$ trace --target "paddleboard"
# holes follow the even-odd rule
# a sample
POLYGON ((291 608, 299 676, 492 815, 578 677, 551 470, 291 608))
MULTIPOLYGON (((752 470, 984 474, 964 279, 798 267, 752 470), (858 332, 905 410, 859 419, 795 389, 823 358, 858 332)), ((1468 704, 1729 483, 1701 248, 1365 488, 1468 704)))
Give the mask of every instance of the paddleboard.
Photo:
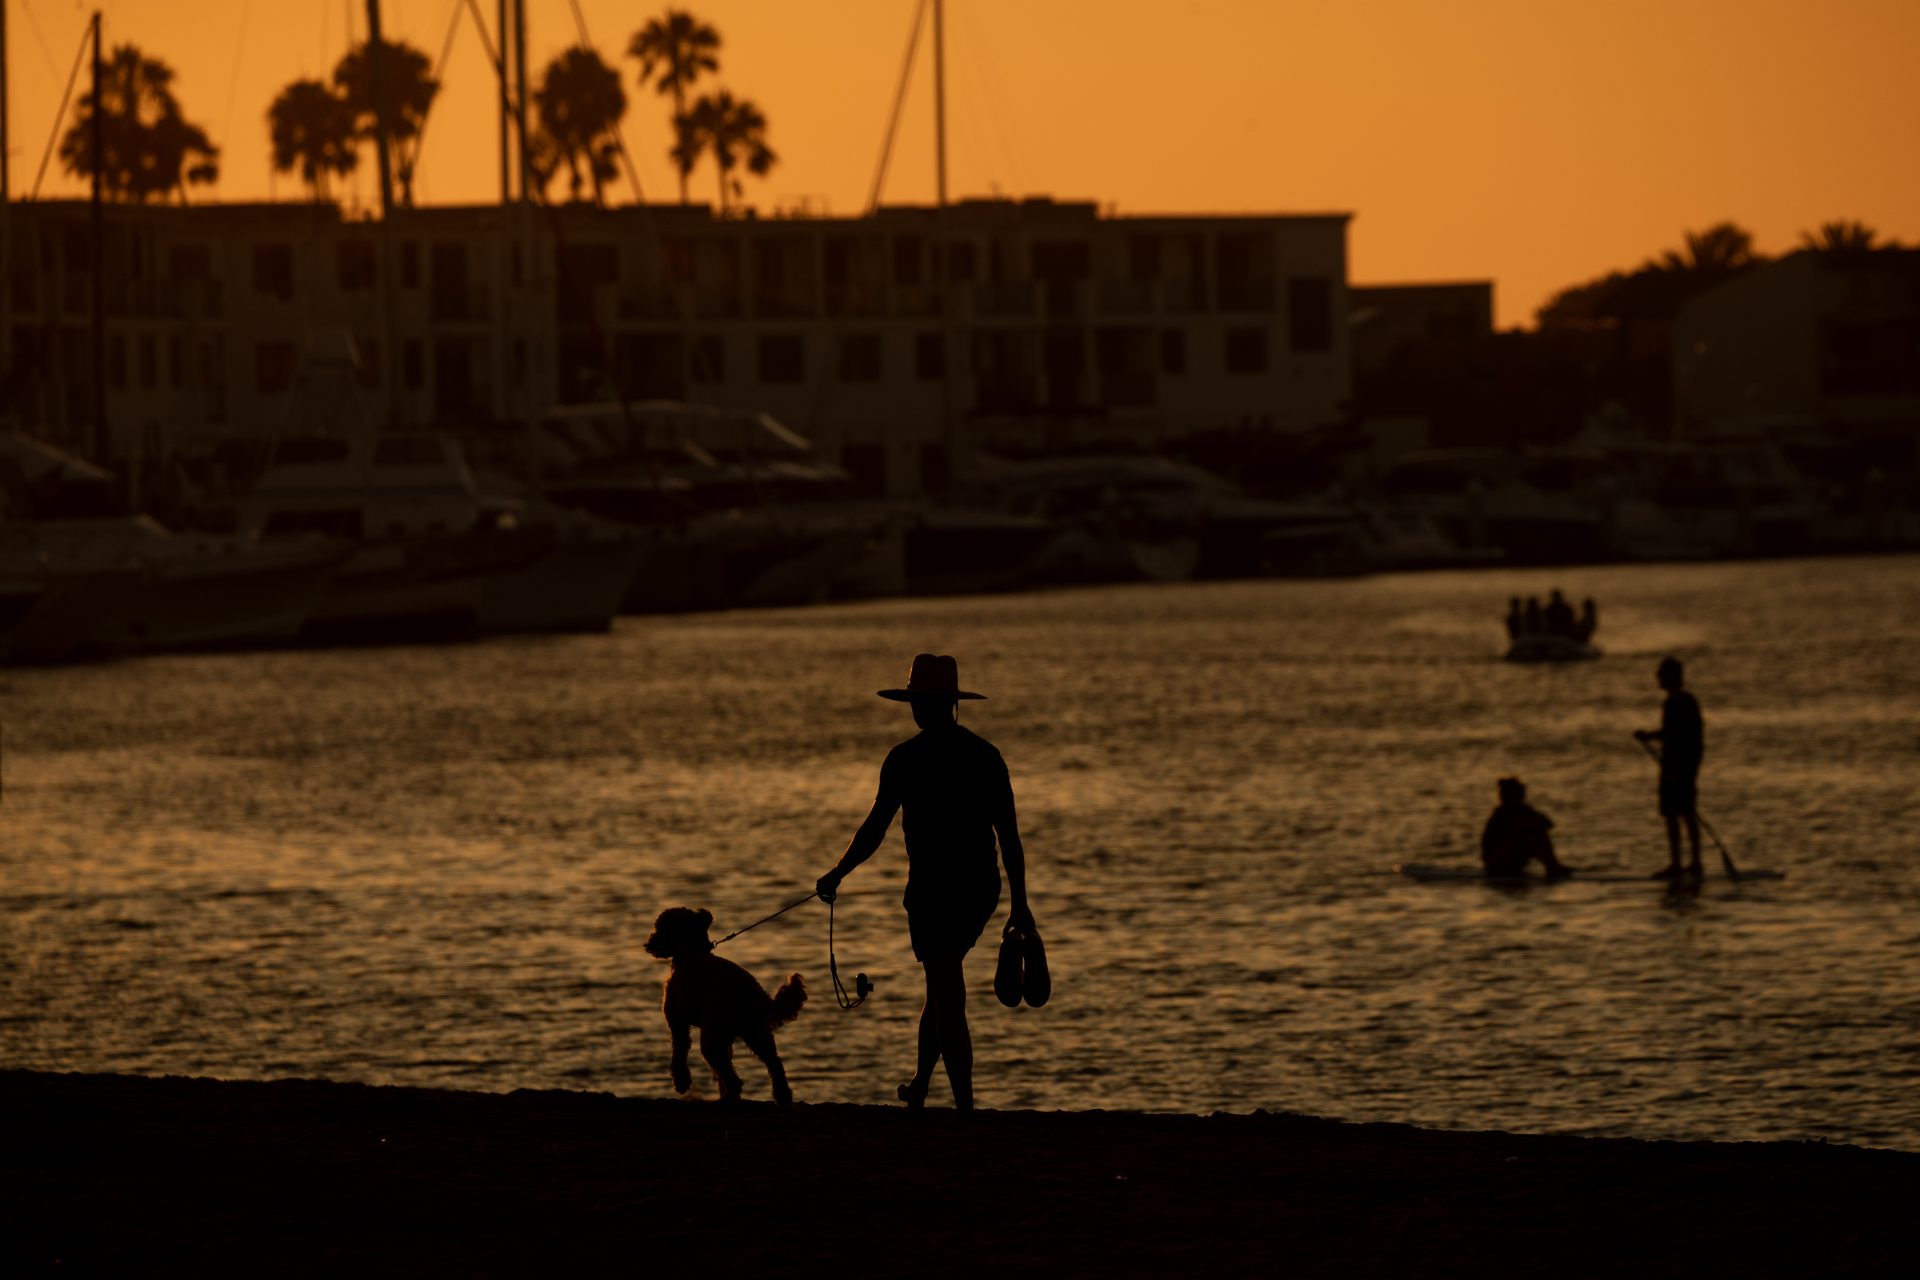
MULTIPOLYGON (((1669 880, 1645 874, 1576 871, 1571 877, 1549 881, 1544 875, 1532 873, 1514 876, 1490 876, 1479 870, 1461 867, 1449 867, 1415 863, 1395 864, 1393 870, 1397 875, 1421 882, 1475 882, 1499 886, 1518 886, 1575 883, 1630 883, 1650 886, 1694 883, 1689 879, 1669 880)), ((1780 880, 1785 878, 1785 872, 1742 869, 1734 880, 1738 882, 1780 880)), ((1720 881, 1728 879, 1722 871, 1708 873, 1706 880, 1720 881)))

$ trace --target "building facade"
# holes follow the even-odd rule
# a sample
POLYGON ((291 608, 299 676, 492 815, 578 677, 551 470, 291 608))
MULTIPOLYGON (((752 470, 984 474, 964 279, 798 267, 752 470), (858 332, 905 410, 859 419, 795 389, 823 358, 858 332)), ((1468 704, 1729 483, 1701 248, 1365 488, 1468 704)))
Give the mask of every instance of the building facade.
POLYGON ((397 211, 389 229, 313 204, 109 208, 97 252, 85 202, 18 203, 11 209, 6 407, 18 425, 96 457, 115 459, 328 426, 313 417, 335 411, 299 394, 300 372, 318 334, 348 332, 358 353, 363 410, 375 424, 465 426, 533 420, 555 407, 627 399, 669 399, 767 411, 802 432, 872 487, 898 493, 937 483, 975 447, 1014 451, 1118 443, 1140 446, 1224 427, 1303 431, 1344 417, 1352 392, 1344 215, 1137 217, 1103 216, 1091 203, 968 201, 947 208, 887 208, 865 218, 716 218, 704 207, 446 207, 397 211), (96 371, 92 327, 95 256, 100 260, 105 335, 96 371))

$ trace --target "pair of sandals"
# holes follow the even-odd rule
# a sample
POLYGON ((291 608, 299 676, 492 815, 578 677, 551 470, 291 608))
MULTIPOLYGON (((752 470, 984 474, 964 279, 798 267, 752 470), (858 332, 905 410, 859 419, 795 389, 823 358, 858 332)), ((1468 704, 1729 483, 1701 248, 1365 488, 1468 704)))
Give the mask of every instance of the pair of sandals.
POLYGON ((1020 930, 1010 921, 1005 928, 999 951, 994 983, 995 995, 1005 1007, 1016 1007, 1024 1001, 1029 1007, 1038 1008, 1046 1004, 1051 994, 1051 979, 1044 945, 1036 929, 1020 930))

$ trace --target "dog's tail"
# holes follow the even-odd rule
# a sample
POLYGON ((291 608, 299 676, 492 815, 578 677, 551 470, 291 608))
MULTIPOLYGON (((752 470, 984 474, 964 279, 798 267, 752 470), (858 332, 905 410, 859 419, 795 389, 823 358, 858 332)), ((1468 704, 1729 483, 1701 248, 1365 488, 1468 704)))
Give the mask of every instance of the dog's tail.
POLYGON ((799 1013, 807 998, 807 994, 801 974, 793 973, 771 998, 768 1022, 769 1027, 776 1027, 793 1020, 799 1013))

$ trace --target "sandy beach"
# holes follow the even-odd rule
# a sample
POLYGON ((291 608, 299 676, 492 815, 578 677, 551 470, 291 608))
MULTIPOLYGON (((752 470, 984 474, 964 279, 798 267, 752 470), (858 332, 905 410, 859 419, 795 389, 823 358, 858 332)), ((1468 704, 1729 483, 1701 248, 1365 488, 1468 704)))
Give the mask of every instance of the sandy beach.
POLYGON ((251 1082, 0 1072, 1 1263, 6 1274, 422 1274, 689 1273, 1027 1274, 1428 1275, 1913 1275, 1920 1256, 1909 1213, 1920 1200, 1920 1155, 1835 1145, 1672 1143, 1443 1132, 1278 1115, 1161 1116, 1103 1112, 922 1112, 836 1105, 720 1105, 563 1092, 470 1093, 304 1081, 251 1082))

